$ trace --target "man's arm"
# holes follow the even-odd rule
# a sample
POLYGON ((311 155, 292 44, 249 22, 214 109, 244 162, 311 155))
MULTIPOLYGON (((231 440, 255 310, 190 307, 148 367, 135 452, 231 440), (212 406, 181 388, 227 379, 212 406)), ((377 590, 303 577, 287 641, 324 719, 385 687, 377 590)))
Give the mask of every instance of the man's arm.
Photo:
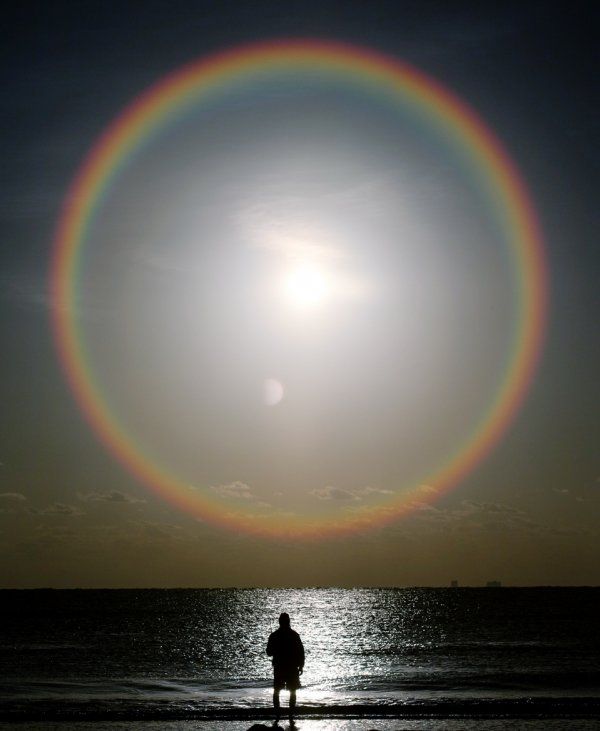
POLYGON ((274 652, 274 647, 273 634, 271 633, 269 637, 266 649, 266 654, 269 656, 273 656, 274 652))
POLYGON ((298 636, 298 665, 300 673, 302 674, 305 661, 305 653, 304 649, 303 644, 299 635, 298 636))

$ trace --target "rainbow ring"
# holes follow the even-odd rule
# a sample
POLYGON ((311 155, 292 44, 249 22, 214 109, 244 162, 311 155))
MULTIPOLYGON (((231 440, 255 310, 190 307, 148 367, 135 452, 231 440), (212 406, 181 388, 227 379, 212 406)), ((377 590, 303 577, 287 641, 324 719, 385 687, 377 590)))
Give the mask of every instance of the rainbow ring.
POLYGON ((532 381, 544 338, 548 293, 548 276, 541 231, 528 191, 516 167, 496 137, 467 105, 437 82, 403 62, 368 49, 336 42, 307 40, 282 40, 251 44, 202 58, 168 75, 136 99, 105 130, 87 156, 68 191, 56 231, 51 273, 51 287, 53 327, 60 360, 78 405, 97 436, 130 473, 168 502, 200 519, 238 531, 278 538, 316 538, 351 533, 388 524, 454 487, 488 455, 513 421, 532 381), (490 207, 501 223, 514 274, 517 320, 502 376, 488 406, 458 447, 421 484, 402 489, 384 503, 331 516, 309 517, 278 513, 264 514, 224 504, 212 490, 193 487, 156 464, 119 422, 102 397, 86 354, 76 312, 79 273, 88 233, 102 200, 128 160, 150 137, 194 105, 203 104, 228 85, 243 85, 264 77, 283 78, 287 75, 318 74, 382 97, 404 109, 414 109, 437 128, 450 148, 461 156, 480 183, 490 207))

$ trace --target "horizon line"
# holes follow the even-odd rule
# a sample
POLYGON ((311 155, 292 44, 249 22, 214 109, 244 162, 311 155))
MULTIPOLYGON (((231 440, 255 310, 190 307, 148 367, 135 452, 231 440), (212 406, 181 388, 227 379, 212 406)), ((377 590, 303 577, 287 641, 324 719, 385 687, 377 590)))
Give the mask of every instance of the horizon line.
POLYGON ((290 590, 343 590, 347 591, 358 590, 399 590, 422 589, 515 589, 558 588, 565 589, 600 588, 600 584, 508 584, 500 583, 496 585, 476 584, 464 584, 455 586, 431 584, 415 585, 365 585, 345 586, 335 585, 279 586, 178 586, 174 587, 158 586, 97 586, 71 586, 59 587, 47 586, 25 587, 0 587, 0 591, 225 591, 236 590, 240 591, 267 590, 283 591, 290 590))

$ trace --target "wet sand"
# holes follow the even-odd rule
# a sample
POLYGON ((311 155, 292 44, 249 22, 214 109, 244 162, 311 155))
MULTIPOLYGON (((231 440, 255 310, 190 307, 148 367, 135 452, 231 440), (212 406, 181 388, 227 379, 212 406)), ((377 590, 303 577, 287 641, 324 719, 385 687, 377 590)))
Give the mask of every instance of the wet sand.
MULTIPOLYGON (((505 719, 417 719, 412 720, 400 719, 336 719, 302 720, 294 727, 294 731, 478 731, 499 731, 508 730, 539 731, 546 729, 553 731, 562 731, 567 728, 571 731, 592 731, 599 728, 599 719, 505 719)), ((130 731, 137 729, 144 731, 249 731, 253 724, 246 721, 180 721, 166 722, 156 721, 100 722, 4 723, 0 722, 0 730, 17 729, 26 729, 30 731, 130 731)), ((289 726, 286 722, 278 727, 284 731, 291 731, 289 726)), ((269 729, 275 729, 266 718, 262 723, 269 729)))

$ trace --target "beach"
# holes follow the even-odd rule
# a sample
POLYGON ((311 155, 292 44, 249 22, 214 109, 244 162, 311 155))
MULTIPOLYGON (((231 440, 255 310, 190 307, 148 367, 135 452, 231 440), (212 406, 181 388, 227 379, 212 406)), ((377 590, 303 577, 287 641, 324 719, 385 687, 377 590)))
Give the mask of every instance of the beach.
MULTIPOLYGON (((467 719, 424 719, 414 720, 398 719, 381 721, 372 719, 348 720, 302 720, 295 725, 295 731, 462 731, 474 731, 478 729, 485 731, 501 731, 505 729, 518 729, 536 731, 547 729, 554 731, 567 727, 573 731, 590 731, 598 728, 598 719, 467 719)), ((252 727, 244 722, 223 722, 217 721, 139 722, 78 722, 66 724, 49 722, 20 724, 0 723, 0 729, 25 728, 29 731, 63 731, 67 728, 76 731, 132 731, 139 728, 145 731, 233 731, 247 731, 252 727)), ((288 723, 279 727, 285 731, 289 731, 288 723)), ((265 722, 265 728, 274 728, 265 722)))

